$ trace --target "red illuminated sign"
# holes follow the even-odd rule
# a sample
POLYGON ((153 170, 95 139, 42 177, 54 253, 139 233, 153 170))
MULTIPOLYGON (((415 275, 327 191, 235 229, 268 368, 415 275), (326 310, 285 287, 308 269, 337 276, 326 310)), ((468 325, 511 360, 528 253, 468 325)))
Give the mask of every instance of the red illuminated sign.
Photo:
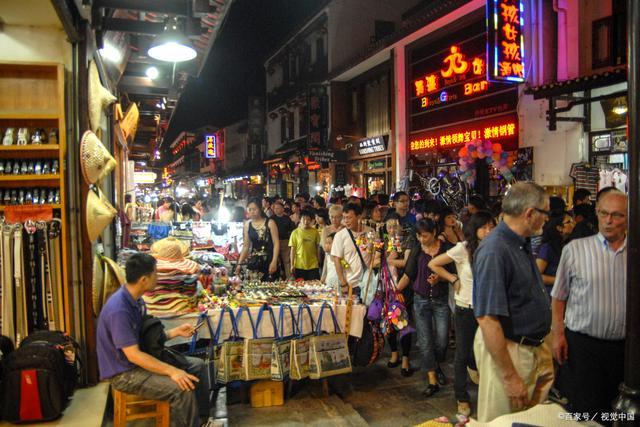
POLYGON ((489 80, 517 82, 524 82, 525 74, 524 49, 524 39, 522 29, 524 25, 522 3, 518 0, 487 0, 488 40, 488 46, 487 53, 489 66, 487 72, 489 80))
POLYGON ((449 47, 442 61, 443 66, 440 70, 433 72, 413 81, 414 96, 419 98, 419 105, 421 109, 428 109, 436 106, 461 100, 466 97, 472 96, 482 92, 486 92, 489 88, 489 82, 477 80, 480 76, 484 76, 486 72, 485 59, 479 55, 469 59, 460 46, 454 45, 449 47), (465 82, 472 79, 473 82, 465 82))
POLYGON ((465 124, 457 125, 419 133, 411 136, 409 144, 409 149, 413 154, 417 153, 437 150, 439 148, 449 149, 459 146, 476 139, 487 139, 493 142, 502 142, 505 150, 517 148, 518 124, 518 120, 516 114, 510 114, 495 118, 477 121, 465 124))

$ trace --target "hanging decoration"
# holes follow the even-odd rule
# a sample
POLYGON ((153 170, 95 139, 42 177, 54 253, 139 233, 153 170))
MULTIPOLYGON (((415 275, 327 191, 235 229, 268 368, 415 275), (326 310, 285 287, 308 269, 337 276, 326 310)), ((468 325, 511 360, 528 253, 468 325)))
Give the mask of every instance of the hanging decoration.
POLYGON ((475 184, 476 176, 476 161, 480 161, 484 160, 487 164, 496 168, 508 182, 512 182, 514 177, 511 171, 514 161, 514 154, 503 150, 501 143, 493 143, 489 140, 484 140, 476 139, 466 143, 458 152, 459 157, 458 161, 461 173, 460 178, 472 186, 475 184))

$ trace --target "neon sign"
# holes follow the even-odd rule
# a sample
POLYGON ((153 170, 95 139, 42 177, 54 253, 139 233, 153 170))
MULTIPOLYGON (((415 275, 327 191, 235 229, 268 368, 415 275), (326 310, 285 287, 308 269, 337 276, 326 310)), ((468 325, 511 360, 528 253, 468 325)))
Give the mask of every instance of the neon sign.
POLYGON ((524 38, 522 29, 524 25, 523 12, 523 4, 518 0, 487 0, 487 22, 488 34, 487 61, 489 65, 487 69, 488 79, 494 81, 523 82, 525 78, 524 43, 524 38))
POLYGON ((204 149, 205 158, 213 159, 217 158, 217 136, 215 135, 205 135, 205 151, 204 149))
POLYGON ((412 136, 409 143, 409 148, 410 152, 415 153, 433 151, 439 148, 447 149, 459 146, 476 139, 487 139, 495 142, 504 141, 503 145, 510 148, 517 147, 518 125, 517 115, 513 114, 501 116, 497 118, 477 121, 471 123, 448 127, 420 133, 412 136))

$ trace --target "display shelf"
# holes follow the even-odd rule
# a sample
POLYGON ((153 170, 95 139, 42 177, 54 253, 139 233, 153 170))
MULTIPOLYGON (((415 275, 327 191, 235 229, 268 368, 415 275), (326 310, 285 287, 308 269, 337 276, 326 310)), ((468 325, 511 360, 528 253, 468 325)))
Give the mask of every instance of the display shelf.
POLYGON ((59 116, 55 111, 28 111, 20 112, 0 111, 0 120, 58 120, 59 116))
POLYGON ((18 145, 12 144, 14 145, 0 145, 0 152, 34 151, 59 151, 59 145, 55 144, 36 144, 22 145, 18 145))
POLYGON ((28 206, 32 206, 45 207, 43 208, 49 207, 53 209, 60 209, 62 205, 58 204, 45 204, 39 205, 41 204, 36 205, 30 204, 32 205, 0 205, 0 211, 4 211, 7 207, 13 207, 28 206))
POLYGON ((49 181, 53 180, 60 181, 60 174, 45 174, 35 175, 31 174, 27 175, 6 175, 0 175, 0 183, 22 181, 20 182, 29 181, 49 181))

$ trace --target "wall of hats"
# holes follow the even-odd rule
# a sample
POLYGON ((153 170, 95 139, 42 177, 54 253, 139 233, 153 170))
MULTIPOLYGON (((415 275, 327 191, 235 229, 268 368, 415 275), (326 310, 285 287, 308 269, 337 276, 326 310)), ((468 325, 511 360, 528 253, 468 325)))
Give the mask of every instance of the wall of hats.
MULTIPOLYGON (((51 256, 56 253, 55 268, 62 267, 52 276, 53 266, 47 267, 49 274, 46 284, 55 291, 58 284, 69 283, 68 252, 68 237, 65 189, 66 185, 65 159, 66 147, 64 69, 61 63, 0 63, 0 139, 0 213, 4 218, 3 232, 8 227, 21 227, 25 233, 29 233, 29 224, 34 221, 42 223, 44 227, 55 226, 59 237, 59 248, 50 246, 51 256)), ((69 286, 63 286, 61 295, 57 296, 55 312, 44 307, 41 315, 58 329, 70 331, 69 286)))

